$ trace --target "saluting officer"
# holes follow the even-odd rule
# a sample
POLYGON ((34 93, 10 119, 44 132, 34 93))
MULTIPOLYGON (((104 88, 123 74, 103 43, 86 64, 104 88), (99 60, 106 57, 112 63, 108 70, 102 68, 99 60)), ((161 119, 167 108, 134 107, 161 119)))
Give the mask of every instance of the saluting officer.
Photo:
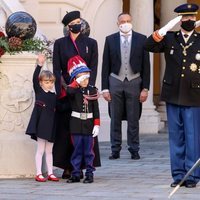
MULTIPOLYGON (((178 13, 179 16, 172 20, 162 28, 154 32, 147 40, 145 46, 148 51, 155 52, 163 52, 165 55, 166 65, 162 88, 161 99, 166 102, 167 113, 169 133, 170 156, 171 164, 171 173, 174 180, 170 187, 175 187, 194 164, 200 155, 199 148, 200 142, 198 138, 200 133, 197 124, 200 124, 200 118, 197 117, 200 110, 200 34, 195 31, 196 16, 198 8, 197 4, 184 4, 175 8, 174 12, 178 13), (180 24, 180 31, 168 32, 171 29, 178 23, 180 24)), ((190 188, 195 187, 200 176, 200 168, 193 172, 183 184, 183 185, 190 188)))

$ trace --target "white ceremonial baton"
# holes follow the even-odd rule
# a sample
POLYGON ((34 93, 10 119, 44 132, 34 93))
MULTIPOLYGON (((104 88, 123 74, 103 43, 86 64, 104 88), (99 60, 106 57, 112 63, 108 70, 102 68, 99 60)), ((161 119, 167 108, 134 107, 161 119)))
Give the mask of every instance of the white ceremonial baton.
POLYGON ((170 194, 168 197, 170 199, 172 196, 180 187, 187 178, 200 164, 200 158, 199 158, 189 171, 187 173, 184 177, 180 182, 174 189, 170 194))

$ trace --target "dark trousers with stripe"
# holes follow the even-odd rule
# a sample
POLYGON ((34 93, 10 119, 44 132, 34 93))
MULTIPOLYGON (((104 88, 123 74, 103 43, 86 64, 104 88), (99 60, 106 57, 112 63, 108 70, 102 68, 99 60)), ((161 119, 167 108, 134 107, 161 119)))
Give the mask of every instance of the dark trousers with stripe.
MULTIPOLYGON (((169 131, 170 158, 171 162, 171 171, 174 181, 182 179, 189 170, 200 157, 200 107, 179 106, 171 104, 167 104, 167 112, 169 131)), ((200 166, 188 177, 189 180, 193 180, 197 182, 200 177, 200 166)))
POLYGON ((92 136, 84 135, 86 136, 80 135, 72 135, 72 141, 74 148, 73 155, 72 153, 71 159, 71 163, 73 167, 72 176, 75 176, 80 177, 80 171, 82 167, 82 160, 84 160, 86 171, 85 176, 93 176, 93 171, 95 171, 95 169, 93 165, 93 163, 95 156, 93 149, 94 143, 94 139, 92 136))

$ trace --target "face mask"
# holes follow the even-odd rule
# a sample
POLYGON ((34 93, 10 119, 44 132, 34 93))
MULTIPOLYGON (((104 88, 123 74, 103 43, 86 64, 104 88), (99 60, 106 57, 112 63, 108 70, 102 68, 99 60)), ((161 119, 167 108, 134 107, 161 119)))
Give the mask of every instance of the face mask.
POLYGON ((69 30, 73 33, 79 33, 81 30, 81 23, 79 24, 69 25, 69 30))
POLYGON ((120 24, 119 27, 120 31, 124 33, 128 33, 132 28, 132 24, 130 23, 123 23, 125 24, 120 24))
POLYGON ((193 30, 195 27, 195 21, 193 20, 189 20, 185 21, 182 21, 181 27, 186 31, 188 31, 188 32, 193 30))

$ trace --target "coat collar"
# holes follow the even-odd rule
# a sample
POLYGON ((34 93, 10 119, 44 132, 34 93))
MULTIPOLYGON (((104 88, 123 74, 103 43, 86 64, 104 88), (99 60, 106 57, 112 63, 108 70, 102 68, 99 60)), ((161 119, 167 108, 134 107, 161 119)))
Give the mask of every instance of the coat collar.
MULTIPOLYGON (((198 33, 194 30, 186 44, 188 44, 195 41, 198 35, 198 33)), ((179 43, 185 44, 185 42, 182 35, 181 31, 177 31, 179 32, 176 32, 176 38, 179 43)))

